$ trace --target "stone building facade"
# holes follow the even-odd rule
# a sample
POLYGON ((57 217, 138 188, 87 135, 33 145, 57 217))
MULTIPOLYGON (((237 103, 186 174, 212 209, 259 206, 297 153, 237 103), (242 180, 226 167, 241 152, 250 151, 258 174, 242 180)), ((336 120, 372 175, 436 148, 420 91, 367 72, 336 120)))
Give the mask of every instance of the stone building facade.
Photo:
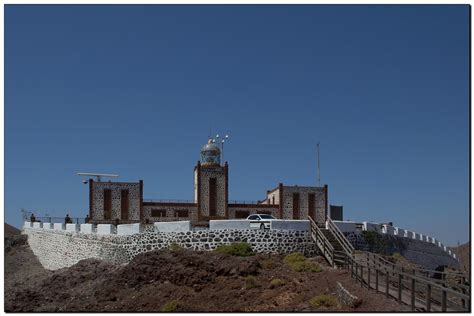
POLYGON ((309 215, 317 222, 325 222, 328 211, 328 186, 319 187, 305 186, 286 186, 281 183, 275 189, 268 191, 265 199, 251 204, 239 203, 229 203, 229 167, 227 162, 221 165, 220 156, 220 149, 210 140, 201 150, 201 158, 194 168, 194 200, 185 202, 177 201, 149 201, 143 200, 143 181, 135 182, 100 182, 89 179, 89 202, 90 206, 89 213, 92 222, 99 223, 122 223, 191 220, 193 224, 203 224, 213 219, 231 219, 244 218, 253 214, 270 214, 279 219, 306 219, 309 215))

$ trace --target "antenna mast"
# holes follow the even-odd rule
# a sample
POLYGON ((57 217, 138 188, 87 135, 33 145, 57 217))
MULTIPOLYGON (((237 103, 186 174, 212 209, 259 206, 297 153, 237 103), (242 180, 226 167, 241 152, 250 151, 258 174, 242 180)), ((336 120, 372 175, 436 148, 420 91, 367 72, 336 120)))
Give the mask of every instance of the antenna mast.
POLYGON ((321 186, 320 181, 320 154, 319 156, 320 152, 319 146, 320 144, 318 141, 317 146, 317 152, 318 168, 318 184, 319 188, 321 186))

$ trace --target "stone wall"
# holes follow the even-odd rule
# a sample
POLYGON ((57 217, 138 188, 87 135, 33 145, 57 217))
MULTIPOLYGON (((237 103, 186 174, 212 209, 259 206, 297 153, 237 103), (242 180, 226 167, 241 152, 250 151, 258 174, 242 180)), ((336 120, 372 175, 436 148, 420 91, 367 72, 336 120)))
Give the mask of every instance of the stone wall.
POLYGON ((90 234, 60 230, 48 230, 25 227, 22 232, 28 236, 28 242, 33 252, 45 268, 49 270, 55 270, 71 266, 81 260, 89 258, 96 258, 118 264, 128 263, 132 258, 141 253, 158 249, 166 249, 172 244, 177 244, 186 249, 201 250, 212 250, 220 245, 235 242, 248 242, 256 252, 275 253, 285 254, 298 251, 310 256, 317 253, 316 245, 312 242, 309 232, 290 231, 254 230, 201 230, 197 231, 165 233, 152 230, 132 235, 122 235, 110 234, 106 235, 90 234))
POLYGON ((128 218, 127 220, 140 220, 140 183, 105 182, 93 182, 92 191, 92 213, 91 218, 94 220, 104 220, 104 189, 111 189, 112 209, 111 219, 121 219, 121 190, 128 190, 129 203, 128 218))
POLYGON ((372 231, 368 232, 344 232, 344 234, 351 243, 357 250, 368 251, 386 255, 392 255, 397 252, 409 260, 428 269, 433 270, 440 266, 449 266, 458 268, 460 263, 442 248, 435 244, 420 240, 392 235, 386 234, 382 234, 372 231))
MULTIPOLYGON (((367 248, 368 246, 364 246, 364 239, 358 238, 364 234, 372 239, 377 236, 376 241, 381 242, 382 248, 388 249, 389 254, 400 251, 394 249, 400 249, 401 245, 399 241, 403 241, 406 243, 413 241, 413 244, 417 244, 418 248, 427 249, 432 249, 437 253, 441 253, 442 256, 448 256, 458 262, 459 262, 455 254, 449 251, 446 246, 434 238, 426 235, 385 224, 381 224, 369 222, 361 222, 361 223, 345 221, 333 221, 338 228, 347 235, 351 237, 353 242, 357 243, 362 248, 367 248), (389 246, 395 242, 399 246, 389 246), (402 238, 403 239, 392 238, 389 236, 402 238), (419 241, 418 243, 414 243, 414 241, 419 241), (379 234, 370 236, 375 233, 379 234), (380 237, 379 235, 388 237, 380 237), (357 238, 353 236, 359 236, 357 238)), ((373 250, 375 252, 383 251, 383 249, 373 250)), ((373 244, 369 249, 374 247, 373 244)))
POLYGON ((226 208, 226 176, 224 167, 206 167, 202 166, 199 180, 200 196, 200 211, 201 215, 206 217, 210 216, 209 211, 209 184, 210 178, 216 178, 216 212, 215 216, 219 216, 223 217, 227 215, 225 214, 226 208))
POLYGON ((307 219, 308 215, 308 193, 315 193, 315 211, 316 215, 314 219, 316 222, 323 223, 326 221, 326 195, 324 187, 312 187, 290 186, 283 186, 283 206, 282 204, 283 211, 283 219, 307 219), (298 218, 293 218, 293 193, 299 193, 299 214, 298 218))

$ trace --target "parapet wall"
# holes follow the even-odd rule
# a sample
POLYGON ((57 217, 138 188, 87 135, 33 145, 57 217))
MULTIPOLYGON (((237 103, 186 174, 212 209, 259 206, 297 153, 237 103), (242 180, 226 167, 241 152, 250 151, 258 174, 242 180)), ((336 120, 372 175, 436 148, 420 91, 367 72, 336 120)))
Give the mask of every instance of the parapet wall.
POLYGON ((343 232, 346 237, 357 250, 368 251, 386 255, 391 255, 397 252, 407 259, 415 263, 428 269, 433 270, 441 266, 459 267, 459 262, 442 248, 435 244, 420 240, 388 234, 376 233, 372 235, 368 234, 364 232, 343 232))
POLYGON ((55 270, 71 266, 83 259, 96 258, 118 264, 125 264, 138 254, 149 251, 169 248, 171 244, 176 244, 186 249, 201 250, 212 250, 223 244, 229 244, 233 242, 248 242, 256 252, 275 253, 285 254, 297 251, 310 255, 318 254, 317 248, 307 231, 285 230, 235 230, 227 229, 172 232, 160 232, 151 227, 146 229, 140 228, 141 232, 125 235, 120 235, 112 232, 125 230, 120 228, 108 231, 112 233, 102 235, 98 233, 99 227, 92 233, 85 233, 80 231, 61 229, 48 229, 33 227, 26 222, 22 233, 28 235, 28 242, 33 252, 44 267, 49 270, 55 270))
MULTIPOLYGON (((410 231, 405 229, 384 224, 365 222, 333 221, 343 233, 350 237, 350 240, 357 249, 357 246, 364 248, 363 250, 371 251, 368 245, 362 246, 365 240, 361 235, 363 231, 370 232, 375 232, 382 235, 391 237, 385 238, 387 240, 396 240, 396 238, 390 238, 393 237, 402 238, 401 240, 406 244, 416 245, 416 249, 427 249, 429 253, 436 253, 437 256, 448 257, 448 261, 455 266, 459 264, 459 260, 453 252, 435 238, 419 233, 410 231)), ((399 251, 395 252, 399 252, 406 257, 410 259, 409 256, 404 254, 399 251)))

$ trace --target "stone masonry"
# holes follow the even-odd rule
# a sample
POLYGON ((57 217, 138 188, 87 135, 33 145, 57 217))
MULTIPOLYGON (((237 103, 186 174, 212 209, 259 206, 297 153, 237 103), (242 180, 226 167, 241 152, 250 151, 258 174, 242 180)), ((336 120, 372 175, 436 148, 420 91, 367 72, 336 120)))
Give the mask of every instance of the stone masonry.
POLYGON ((273 253, 280 253, 285 254, 297 251, 302 252, 309 256, 314 255, 318 253, 316 245, 312 242, 309 232, 288 230, 206 230, 172 233, 155 232, 153 228, 149 228, 138 234, 132 235, 117 235, 113 234, 107 235, 87 234, 79 232, 73 232, 62 230, 48 230, 25 227, 23 231, 28 237, 28 242, 33 252, 45 268, 49 270, 55 270, 71 266, 81 260, 89 258, 96 258, 118 264, 125 264, 138 254, 149 251, 168 248, 171 244, 176 244, 186 249, 201 251, 215 250, 217 246, 237 242, 248 242, 256 252, 273 253))

